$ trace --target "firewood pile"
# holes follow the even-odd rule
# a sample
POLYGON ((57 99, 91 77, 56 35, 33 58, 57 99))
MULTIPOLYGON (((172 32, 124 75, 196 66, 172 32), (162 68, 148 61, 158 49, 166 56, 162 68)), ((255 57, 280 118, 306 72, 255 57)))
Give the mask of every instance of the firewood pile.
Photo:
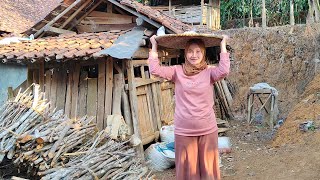
POLYGON ((150 176, 150 172, 147 167, 144 167, 140 159, 136 157, 136 154, 134 148, 130 147, 128 142, 117 142, 109 138, 105 138, 109 135, 104 131, 100 131, 92 141, 89 141, 85 144, 77 151, 70 153, 64 155, 70 157, 70 161, 63 166, 53 168, 43 172, 39 172, 39 175, 43 176, 43 180, 67 177, 67 179, 89 179, 93 177, 95 179, 138 179, 142 178, 147 179, 152 179, 154 176, 150 176))
POLYGON ((129 143, 129 140, 125 141, 112 140, 106 130, 98 132, 96 125, 93 121, 95 117, 89 117, 85 116, 77 119, 70 119, 64 115, 62 110, 57 111, 50 108, 50 104, 45 98, 44 93, 41 92, 39 85, 33 85, 23 92, 19 92, 15 98, 8 101, 0 108, 0 161, 1 163, 5 156, 13 161, 15 165, 28 167, 31 174, 33 175, 37 173, 43 179, 55 179, 58 177, 70 179, 124 179, 129 179, 152 178, 151 173, 143 164, 142 160, 137 157, 135 150, 129 143))

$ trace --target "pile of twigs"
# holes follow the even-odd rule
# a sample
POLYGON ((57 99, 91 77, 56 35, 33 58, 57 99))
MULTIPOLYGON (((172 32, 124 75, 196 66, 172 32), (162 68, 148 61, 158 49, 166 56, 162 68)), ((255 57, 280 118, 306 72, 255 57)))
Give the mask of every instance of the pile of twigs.
POLYGON ((63 115, 59 111, 56 113, 47 120, 39 124, 19 137, 17 144, 17 148, 16 153, 18 157, 14 162, 16 164, 23 162, 37 167, 41 171, 52 168, 67 162, 69 160, 63 156, 63 154, 74 151, 81 147, 81 144, 91 139, 95 132, 96 125, 90 122, 94 119, 85 117, 79 119, 75 119, 71 120, 63 115))
POLYGON ((29 88, 23 93, 19 92, 17 96, 11 101, 6 102, 0 109, 0 141, 1 139, 0 148, 0 161, 1 163, 6 154, 9 159, 12 159, 15 149, 15 144, 20 134, 22 134, 34 127, 37 124, 43 121, 44 117, 48 112, 44 111, 49 108, 48 107, 49 104, 44 100, 42 98, 44 93, 39 93, 39 86, 35 86, 33 93, 27 93, 30 88, 29 88))
POLYGON ((29 173, 36 173, 44 179, 54 179, 58 178, 77 179, 138 179, 142 178, 147 179, 152 179, 151 173, 141 160, 137 155, 133 147, 129 146, 129 141, 123 142, 118 142, 111 139, 105 130, 97 133, 96 124, 92 123, 93 117, 89 117, 85 116, 79 119, 70 119, 63 114, 63 111, 56 111, 49 108, 49 104, 40 91, 39 85, 33 85, 21 94, 20 90, 18 94, 13 100, 8 101, 0 110, 0 162, 7 155, 8 159, 12 159, 17 166, 29 166, 29 173))
POLYGON ((97 133, 93 141, 89 141, 81 147, 82 148, 75 152, 66 154, 64 155, 70 157, 70 161, 62 167, 53 168, 43 172, 39 172, 38 174, 43 177, 44 180, 57 178, 76 179, 141 179, 139 178, 148 179, 153 179, 155 176, 150 176, 151 172, 145 167, 141 161, 137 156, 135 150, 129 146, 128 141, 124 142, 119 142, 115 141, 108 137, 105 131, 100 131, 102 132, 97 133))

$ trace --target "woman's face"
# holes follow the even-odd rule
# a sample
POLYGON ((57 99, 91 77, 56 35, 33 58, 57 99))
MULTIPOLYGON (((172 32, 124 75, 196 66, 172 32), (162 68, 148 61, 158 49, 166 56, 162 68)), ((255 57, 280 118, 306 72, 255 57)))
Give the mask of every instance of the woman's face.
POLYGON ((199 64, 202 60, 204 55, 200 47, 198 46, 200 45, 195 44, 191 44, 187 50, 186 48, 186 59, 193 65, 199 64))

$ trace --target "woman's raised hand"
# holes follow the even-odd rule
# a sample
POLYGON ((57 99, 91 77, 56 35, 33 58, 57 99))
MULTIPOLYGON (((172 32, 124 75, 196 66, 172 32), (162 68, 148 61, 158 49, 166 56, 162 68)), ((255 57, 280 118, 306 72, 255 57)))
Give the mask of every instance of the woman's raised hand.
POLYGON ((227 53, 226 44, 227 46, 227 41, 230 39, 228 35, 222 35, 223 38, 220 44, 222 54, 223 53, 227 53))
POLYGON ((152 51, 157 52, 157 42, 155 38, 158 36, 154 35, 150 38, 150 41, 152 45, 152 51))

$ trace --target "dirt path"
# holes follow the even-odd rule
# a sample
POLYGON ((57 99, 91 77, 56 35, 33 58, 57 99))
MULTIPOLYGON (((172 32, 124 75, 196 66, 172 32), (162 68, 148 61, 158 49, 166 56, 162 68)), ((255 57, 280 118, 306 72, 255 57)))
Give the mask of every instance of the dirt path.
MULTIPOLYGON (((258 126, 251 125, 249 126, 245 123, 238 121, 231 121, 231 129, 227 135, 231 138, 232 144, 232 153, 222 155, 222 166, 221 168, 223 180, 231 180, 248 179, 257 180, 261 179, 266 180, 270 179, 271 180, 320 180, 320 144, 313 140, 314 136, 318 136, 320 132, 307 132, 308 137, 303 144, 295 145, 293 144, 275 148, 270 145, 274 134, 270 129, 258 126)), ((166 180, 175 179, 174 169, 170 169, 156 174, 158 178, 166 180)))

